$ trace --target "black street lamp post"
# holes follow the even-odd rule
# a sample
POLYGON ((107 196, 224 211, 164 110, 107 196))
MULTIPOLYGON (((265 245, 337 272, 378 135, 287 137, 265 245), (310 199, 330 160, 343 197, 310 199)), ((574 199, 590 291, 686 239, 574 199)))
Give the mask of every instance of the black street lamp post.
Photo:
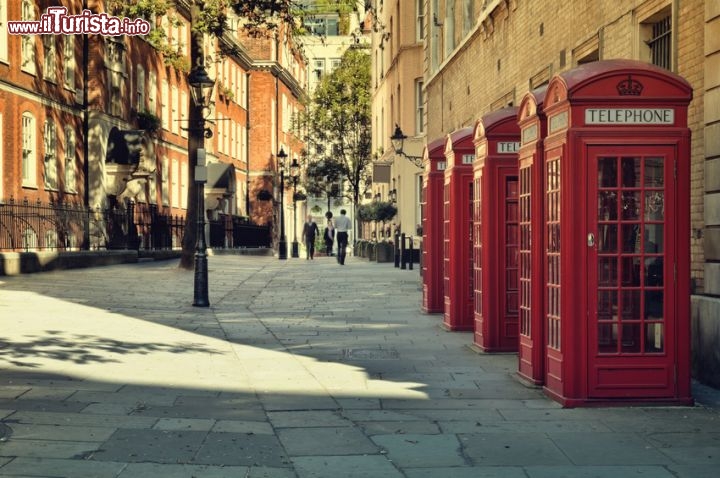
POLYGON ((290 166, 290 172, 293 185, 293 229, 294 235, 292 245, 291 255, 294 259, 299 257, 299 245, 297 239, 297 197, 296 199, 297 191, 297 185, 299 178, 299 165, 296 158, 294 158, 290 166))
POLYGON ((281 148, 277 155, 277 166, 280 172, 280 202, 279 206, 280 212, 280 235, 278 243, 278 260, 287 260, 287 242, 285 234, 284 205, 284 165, 287 155, 282 147, 281 148))
POLYGON ((212 132, 205 128, 205 120, 201 111, 209 104, 214 84, 214 80, 209 77, 204 67, 200 65, 193 68, 187 77, 194 105, 201 110, 197 126, 189 126, 188 131, 195 136, 196 141, 194 153, 197 159, 196 163, 195 178, 197 193, 197 238, 195 258, 194 283, 194 295, 193 306, 200 307, 209 307, 207 250, 205 237, 204 202, 204 185, 207 179, 207 169, 205 163, 204 139, 212 137, 212 132))

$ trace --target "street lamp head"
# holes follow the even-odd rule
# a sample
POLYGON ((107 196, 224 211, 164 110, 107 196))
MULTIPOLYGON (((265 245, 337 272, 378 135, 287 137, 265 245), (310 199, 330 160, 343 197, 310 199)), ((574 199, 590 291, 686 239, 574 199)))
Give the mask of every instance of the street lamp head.
POLYGON ((408 136, 404 135, 399 125, 397 123, 393 134, 390 138, 394 149, 397 154, 403 154, 403 145, 404 141, 408 136))
POLYGON ((215 81, 210 78, 203 66, 195 66, 190 72, 188 76, 188 81, 193 102, 198 107, 204 107, 209 106, 215 81))
POLYGON ((293 178, 297 178, 299 177, 300 167, 299 162, 298 164, 297 158, 293 158, 292 162, 290 166, 290 173, 293 178))
POLYGON ((281 147, 279 153, 278 151, 277 156, 280 160, 284 161, 288 156, 286 152, 285 154, 283 147, 281 147))

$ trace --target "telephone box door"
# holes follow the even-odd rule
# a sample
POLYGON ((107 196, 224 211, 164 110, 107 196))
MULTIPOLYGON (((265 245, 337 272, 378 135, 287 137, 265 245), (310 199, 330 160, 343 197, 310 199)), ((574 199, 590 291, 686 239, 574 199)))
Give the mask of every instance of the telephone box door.
POLYGON ((675 248, 675 214, 670 206, 675 204, 675 146, 588 146, 588 153, 588 310, 588 394, 589 398, 622 397, 662 398, 676 396, 675 378, 677 317, 675 311, 676 289, 674 282, 675 248))

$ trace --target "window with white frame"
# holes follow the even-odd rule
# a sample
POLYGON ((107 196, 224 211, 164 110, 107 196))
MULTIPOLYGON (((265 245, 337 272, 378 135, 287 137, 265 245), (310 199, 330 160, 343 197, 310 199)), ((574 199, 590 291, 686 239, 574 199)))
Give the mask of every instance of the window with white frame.
POLYGON ((180 175, 179 167, 179 163, 177 159, 172 159, 172 168, 170 180, 171 204, 172 207, 179 207, 179 173, 180 175))
POLYGON ((314 59, 313 62, 313 77, 315 81, 320 81, 325 72, 325 59, 314 59))
POLYGON ((7 21, 7 0, 0 0, 0 61, 8 63, 8 44, 7 21))
POLYGON ((157 113, 157 77, 155 72, 150 72, 149 77, 148 88, 147 93, 148 107, 148 111, 154 115, 158 114, 157 113))
POLYGON ((65 143, 64 141, 65 149, 64 147, 65 158, 64 162, 65 180, 65 191, 70 192, 76 192, 77 188, 76 187, 77 176, 76 171, 76 147, 75 134, 73 130, 70 126, 67 126, 64 131, 65 143))
POLYGON ((217 145, 218 153, 224 153, 224 145, 222 140, 224 128, 224 121, 222 113, 217 113, 217 145))
POLYGON ((163 80, 161 86, 161 102, 160 106, 161 110, 161 117, 162 127, 167 130, 171 129, 170 128, 170 93, 169 86, 167 80, 163 80))
POLYGON ((125 97, 125 49, 126 49, 123 37, 106 37, 105 42, 105 64, 108 74, 108 80, 109 92, 108 97, 110 114, 117 116, 122 116, 122 108, 125 97))
POLYGON ((180 116, 180 135, 186 139, 188 135, 187 129, 189 126, 187 119, 188 99, 186 91, 180 91, 180 102, 179 106, 180 116))
POLYGON ((425 0, 416 0, 416 41, 421 42, 425 37, 425 0))
POLYGON ((423 134, 424 130, 424 105, 423 86, 424 84, 422 79, 417 79, 415 82, 415 112, 416 110, 415 119, 415 130, 417 135, 423 134))
MULTIPOLYGON (((32 74, 36 74, 35 55, 35 46, 36 36, 30 35, 23 35, 21 41, 21 67, 22 71, 32 74)), ((21 7, 21 20, 26 21, 35 21, 35 8, 33 2, 29 0, 23 0, 21 7)))
POLYGON ((170 206, 170 197, 169 166, 169 162, 168 158, 164 156, 161 162, 161 200, 163 206, 170 206))
POLYGON ((179 129, 180 123, 178 120, 179 118, 179 90, 174 84, 172 87, 172 94, 171 103, 172 107, 171 122, 171 129, 174 134, 179 135, 180 131, 179 129))
POLYGON ((54 83, 57 79, 56 67, 57 63, 56 48, 56 39, 55 35, 43 35, 42 37, 44 57, 43 58, 43 78, 54 83))
POLYGON ((63 37, 63 73, 64 87, 74 92, 75 90, 75 70, 76 66, 75 57, 75 37, 71 35, 67 35, 63 37))
POLYGON ((187 165, 181 165, 180 179, 181 179, 179 192, 180 196, 180 204, 182 209, 187 209, 188 199, 188 178, 189 174, 187 165))
POLYGON ((136 71, 136 109, 139 113, 146 110, 145 99, 145 71, 142 66, 138 65, 136 71))
POLYGON ((22 125, 22 185, 25 187, 36 187, 36 125, 34 116, 28 112, 23 113, 21 121, 22 125))
POLYGON ((44 184, 46 189, 54 190, 58 190, 57 159, 56 149, 57 144, 56 129, 54 121, 50 119, 46 119, 44 126, 44 184))

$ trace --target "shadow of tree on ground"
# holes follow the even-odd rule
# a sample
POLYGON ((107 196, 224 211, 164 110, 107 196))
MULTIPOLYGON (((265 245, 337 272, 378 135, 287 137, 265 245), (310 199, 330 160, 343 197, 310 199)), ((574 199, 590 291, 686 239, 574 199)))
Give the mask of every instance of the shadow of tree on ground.
POLYGON ((189 342, 164 343, 158 342, 134 342, 122 341, 99 336, 80 334, 68 334, 61 331, 47 330, 45 336, 35 335, 26 335, 22 341, 0 337, 0 359, 16 366, 32 368, 40 367, 39 363, 27 360, 40 358, 73 362, 79 364, 120 362, 111 354, 133 354, 146 355, 157 352, 180 354, 194 352, 202 352, 214 354, 224 353, 201 344, 189 342))

